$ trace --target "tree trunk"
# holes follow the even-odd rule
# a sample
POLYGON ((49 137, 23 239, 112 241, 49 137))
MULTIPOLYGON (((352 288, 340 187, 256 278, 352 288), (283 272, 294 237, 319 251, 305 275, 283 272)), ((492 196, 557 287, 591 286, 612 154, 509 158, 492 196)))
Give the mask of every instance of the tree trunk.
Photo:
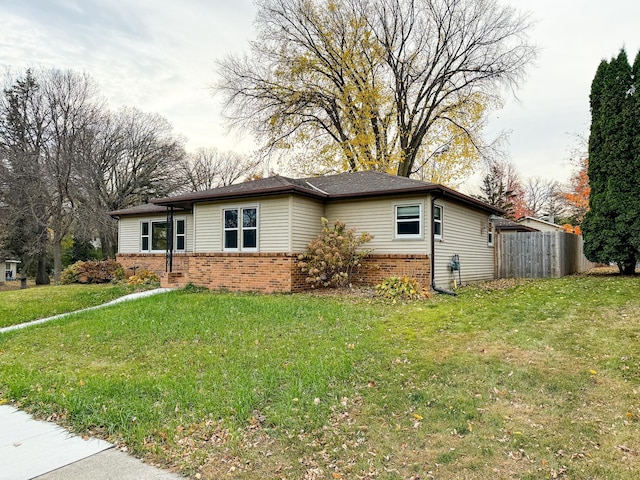
POLYGON ((46 256, 38 259, 37 271, 36 278, 36 285, 50 285, 50 279, 47 270, 47 261, 46 256))
POLYGON ((626 261, 622 262, 618 262, 618 266, 620 274, 623 275, 634 275, 635 273, 636 259, 634 258, 632 259, 627 259, 626 261))
POLYGON ((62 240, 55 238, 53 246, 54 270, 54 284, 59 285, 60 280, 60 276, 62 268, 62 246, 61 244, 62 240))

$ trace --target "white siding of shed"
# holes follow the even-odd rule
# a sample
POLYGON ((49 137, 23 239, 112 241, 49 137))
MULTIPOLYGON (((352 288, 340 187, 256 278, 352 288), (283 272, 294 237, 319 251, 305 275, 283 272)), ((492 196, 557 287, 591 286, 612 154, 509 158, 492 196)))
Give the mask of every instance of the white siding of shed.
POLYGON ((321 219, 325 214, 323 205, 321 202, 301 197, 291 196, 291 253, 303 253, 310 241, 316 238, 321 231, 321 219))
MULTIPOLYGON (((435 204, 443 207, 442 240, 435 240, 434 251, 435 266, 434 264, 435 282, 436 287, 450 289, 453 285, 453 273, 450 268, 451 257, 455 254, 459 255, 461 280, 463 284, 479 281, 494 279, 494 247, 488 245, 489 214, 455 203, 441 199, 436 199, 435 204)), ((455 278, 458 282, 458 272, 455 272, 455 278)))
POLYGON ((429 254, 430 225, 427 196, 413 196, 412 197, 372 199, 328 203, 324 216, 331 222, 338 220, 345 222, 348 228, 356 228, 356 232, 367 232, 375 237, 365 247, 372 248, 375 254, 429 254), (395 239, 395 205, 414 205, 416 204, 422 205, 422 237, 415 239, 395 239))

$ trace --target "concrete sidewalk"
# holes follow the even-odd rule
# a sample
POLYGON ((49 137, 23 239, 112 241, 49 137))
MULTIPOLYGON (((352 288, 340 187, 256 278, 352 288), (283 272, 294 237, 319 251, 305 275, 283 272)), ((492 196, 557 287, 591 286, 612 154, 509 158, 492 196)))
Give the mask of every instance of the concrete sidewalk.
POLYGON ((0 405, 0 480, 26 480, 36 478, 42 480, 60 480, 81 479, 104 480, 176 480, 182 477, 149 465, 118 450, 110 443, 96 439, 84 439, 69 432, 53 423, 35 420, 31 416, 8 405, 0 405))

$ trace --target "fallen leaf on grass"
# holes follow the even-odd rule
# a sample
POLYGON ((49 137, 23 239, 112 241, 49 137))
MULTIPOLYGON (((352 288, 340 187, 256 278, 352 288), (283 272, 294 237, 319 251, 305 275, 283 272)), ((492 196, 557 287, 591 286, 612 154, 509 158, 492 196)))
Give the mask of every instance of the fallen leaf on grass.
POLYGON ((626 453, 636 454, 634 453, 636 452, 632 449, 623 445, 618 445, 617 448, 626 453))

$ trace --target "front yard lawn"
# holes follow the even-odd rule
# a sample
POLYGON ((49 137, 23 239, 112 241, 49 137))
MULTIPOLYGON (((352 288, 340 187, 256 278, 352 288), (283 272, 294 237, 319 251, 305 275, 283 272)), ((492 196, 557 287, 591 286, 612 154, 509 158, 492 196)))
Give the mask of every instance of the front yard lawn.
POLYGON ((23 290, 12 290, 0 291, 0 328, 18 324, 37 319, 44 318, 101 304, 133 292, 135 288, 121 284, 85 285, 76 285, 48 286, 36 287, 23 290))
POLYGON ((271 296, 173 292, 99 310, 0 336, 0 397, 40 416, 53 418, 77 431, 125 445, 135 454, 194 478, 313 478, 458 479, 515 478, 634 479, 640 469, 640 282, 635 278, 580 276, 555 280, 529 281, 498 289, 485 286, 464 288, 458 297, 444 297, 406 305, 391 305, 365 299, 345 299, 307 295, 271 296))

